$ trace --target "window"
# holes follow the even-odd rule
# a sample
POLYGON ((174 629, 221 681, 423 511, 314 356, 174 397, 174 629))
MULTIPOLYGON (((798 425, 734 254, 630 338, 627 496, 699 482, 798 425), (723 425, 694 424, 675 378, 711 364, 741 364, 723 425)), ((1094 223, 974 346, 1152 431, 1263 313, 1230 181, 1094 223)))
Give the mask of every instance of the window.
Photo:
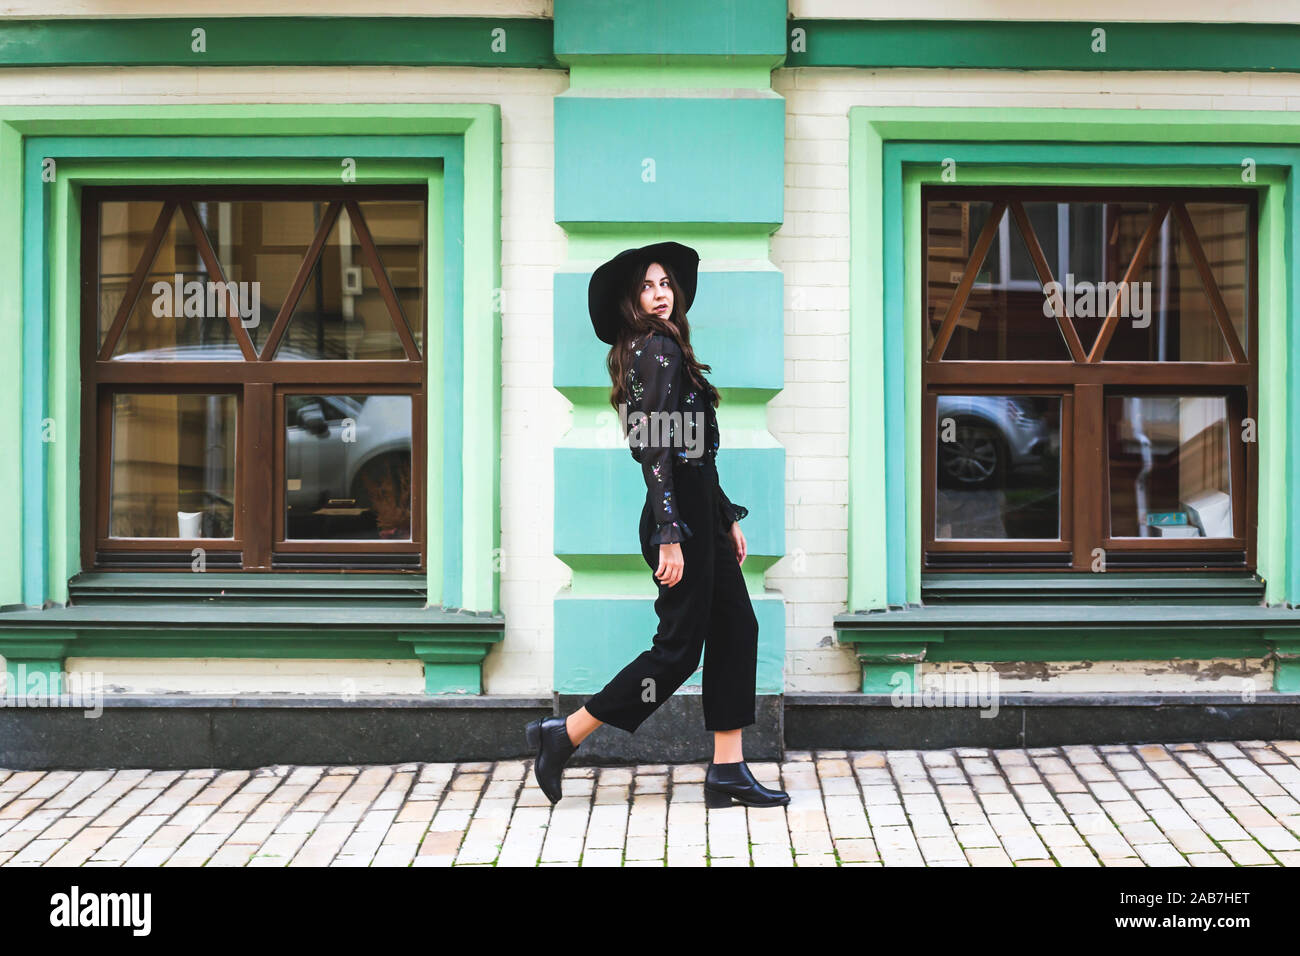
POLYGON ((83 567, 171 569, 288 570, 417 570, 424 567, 424 420, 426 316, 426 187, 195 187, 86 188, 83 201, 82 472, 83 567))
POLYGON ((1086 189, 934 186, 922 191, 924 285, 922 387, 924 568, 933 569, 1095 570, 1254 567, 1257 451, 1256 201, 1250 190, 1086 189))

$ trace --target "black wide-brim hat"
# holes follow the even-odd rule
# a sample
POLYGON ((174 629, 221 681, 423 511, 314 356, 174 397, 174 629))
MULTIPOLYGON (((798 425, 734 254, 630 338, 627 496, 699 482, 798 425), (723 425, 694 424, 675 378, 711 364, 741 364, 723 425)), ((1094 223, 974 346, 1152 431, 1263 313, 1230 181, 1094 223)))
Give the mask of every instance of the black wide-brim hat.
POLYGON ((596 269, 590 278, 588 298, 590 315, 597 337, 606 344, 615 345, 623 321, 619 300, 625 295, 635 269, 643 271, 652 263, 657 262, 670 268, 682 293, 682 313, 689 311, 696 293, 700 257, 693 248, 673 241, 665 241, 623 251, 596 269))

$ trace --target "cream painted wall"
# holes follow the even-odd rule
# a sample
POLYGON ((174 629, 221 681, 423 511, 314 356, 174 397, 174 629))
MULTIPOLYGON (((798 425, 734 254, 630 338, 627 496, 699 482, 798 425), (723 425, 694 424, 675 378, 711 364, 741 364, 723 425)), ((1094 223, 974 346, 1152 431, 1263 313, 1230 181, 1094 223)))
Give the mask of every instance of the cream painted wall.
MULTIPOLYGON (((493 71, 468 68, 363 68, 83 68, 52 70, 0 69, 0 105, 184 103, 455 102, 499 104, 502 114, 502 383, 502 546, 505 556, 501 600, 508 625, 505 640, 491 649, 484 670, 484 691, 495 694, 549 695, 552 681, 552 595, 570 582, 570 571, 552 554, 552 448, 569 425, 569 404, 552 386, 552 276, 567 259, 565 233, 553 222, 553 97, 568 87, 567 73, 556 71, 517 69, 493 71)), ((235 672, 249 689, 301 692, 319 689, 324 675, 296 670, 273 661, 239 661, 237 670, 160 668, 156 661, 112 663, 119 684, 226 693, 235 672)), ((363 661, 366 687, 399 693, 411 693, 411 677, 399 668, 371 673, 363 661)))
MULTIPOLYGON (((787 555, 767 573, 767 586, 781 590, 787 603, 787 688, 791 691, 852 692, 860 687, 859 665, 851 648, 836 645, 831 619, 847 607, 847 500, 849 297, 848 109, 853 106, 936 106, 1300 110, 1300 75, 1142 72, 1089 73, 1063 72, 807 69, 775 70, 772 87, 787 103, 784 223, 772 239, 772 261, 785 272, 785 388, 769 405, 769 428, 787 449, 787 555)), ((1140 665, 1116 664, 1087 679, 1089 689, 1118 690, 1148 688, 1153 677, 1140 665)), ((1205 671, 1195 672, 1180 665, 1167 666, 1161 688, 1208 689, 1205 671)), ((1034 680, 1025 689, 1052 690, 1081 687, 1079 674, 1062 671, 1047 682, 1034 680)), ((919 16, 935 3, 923 4, 909 15, 919 16)))
MULTIPOLYGON (((769 406, 770 429, 787 448, 787 557, 768 571, 767 582, 787 599, 787 687, 792 691, 852 691, 858 687, 859 669, 852 651, 835 645, 831 617, 846 607, 848 269, 847 109, 853 105, 947 105, 1300 110, 1300 75, 884 70, 776 70, 772 85, 787 101, 785 222, 772 239, 772 261, 786 273, 786 387, 769 406)), ((552 448, 568 426, 569 403, 551 387, 551 300, 553 272, 567 261, 564 232, 553 222, 553 97, 567 88, 567 76, 559 71, 368 67, 364 68, 176 68, 0 70, 0 104, 338 102, 493 102, 501 105, 503 128, 503 327, 502 544, 505 554, 501 604, 509 622, 505 641, 491 650, 485 666, 484 689, 491 694, 548 694, 552 675, 552 596, 570 581, 567 567, 552 555, 552 448)), ((225 671, 159 672, 151 661, 112 664, 123 680, 194 690, 227 687, 225 671)), ((317 688, 322 675, 296 672, 269 662, 239 662, 240 673, 271 689, 296 692, 317 688)), ((409 693, 409 674, 381 670, 373 687, 409 693)), ((1197 675, 1172 668, 1169 680, 1197 688, 1197 675)), ((1123 666, 1099 686, 1122 689, 1123 666)))

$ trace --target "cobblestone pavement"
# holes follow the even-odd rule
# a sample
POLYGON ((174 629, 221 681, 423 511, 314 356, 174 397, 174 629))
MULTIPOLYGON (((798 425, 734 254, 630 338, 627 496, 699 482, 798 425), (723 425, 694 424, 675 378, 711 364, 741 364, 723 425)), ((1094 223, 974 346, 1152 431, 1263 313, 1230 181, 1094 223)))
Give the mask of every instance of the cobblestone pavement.
POLYGON ((565 768, 564 799, 552 809, 532 778, 530 761, 404 764, 349 767, 273 766, 250 771, 188 770, 0 771, 0 866, 406 866, 919 865, 982 866, 1300 866, 1300 740, 1060 747, 1024 750, 842 751, 788 752, 785 762, 749 764, 760 781, 787 789, 793 798, 788 808, 707 810, 702 800, 703 764, 565 768))

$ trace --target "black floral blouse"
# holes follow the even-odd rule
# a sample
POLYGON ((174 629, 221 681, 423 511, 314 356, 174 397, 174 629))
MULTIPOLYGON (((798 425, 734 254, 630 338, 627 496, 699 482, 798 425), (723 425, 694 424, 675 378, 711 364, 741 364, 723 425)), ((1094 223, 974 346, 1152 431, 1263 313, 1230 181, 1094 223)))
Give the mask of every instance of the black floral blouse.
MULTIPOLYGON (((654 545, 681 541, 694 534, 678 513, 674 492, 672 468, 674 463, 702 467, 710 460, 714 460, 719 446, 719 432, 715 410, 706 391, 697 389, 683 370, 681 349, 673 339, 661 333, 653 333, 634 349, 634 357, 627 373, 629 444, 632 455, 641 465, 657 527, 649 542, 654 545), (655 412, 678 412, 682 414, 664 418, 662 427, 654 426, 652 418, 642 418, 637 412, 650 416, 655 412), (701 454, 697 442, 698 414, 705 413, 705 435, 701 454), (677 417, 684 432, 679 437, 677 417)), ((749 514, 747 508, 732 503, 719 486, 719 525, 726 530, 749 514)))

